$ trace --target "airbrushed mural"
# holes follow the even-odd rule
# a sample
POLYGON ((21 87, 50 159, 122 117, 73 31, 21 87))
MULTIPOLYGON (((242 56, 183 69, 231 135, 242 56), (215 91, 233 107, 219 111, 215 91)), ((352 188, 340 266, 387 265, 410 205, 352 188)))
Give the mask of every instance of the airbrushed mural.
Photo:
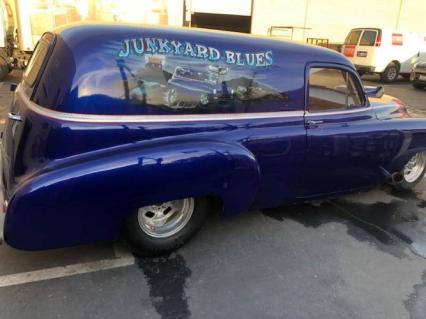
MULTIPOLYGON (((124 102, 128 103, 132 110, 126 110, 126 114, 182 114, 256 112, 263 112, 272 110, 277 104, 281 104, 289 98, 268 82, 268 76, 274 69, 273 51, 269 50, 261 52, 242 52, 218 48, 202 44, 182 41, 157 38, 132 38, 125 39, 120 43, 115 42, 115 61, 110 61, 111 68, 102 70, 103 75, 90 73, 82 76, 78 86, 81 90, 79 96, 100 94, 118 97, 124 102), (119 80, 114 80, 118 71, 120 75, 119 80), (102 87, 105 92, 98 92, 102 87)), ((110 108, 106 113, 117 113, 110 108)), ((109 53, 113 46, 109 46, 109 53)))

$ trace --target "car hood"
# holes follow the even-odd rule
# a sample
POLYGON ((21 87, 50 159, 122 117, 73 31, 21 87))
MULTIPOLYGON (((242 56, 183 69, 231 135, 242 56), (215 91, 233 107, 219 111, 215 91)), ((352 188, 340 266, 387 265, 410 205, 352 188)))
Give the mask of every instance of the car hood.
POLYGON ((385 104, 394 103, 396 99, 397 100, 399 101, 400 100, 392 96, 384 94, 381 98, 369 97, 369 101, 372 106, 379 106, 385 104))

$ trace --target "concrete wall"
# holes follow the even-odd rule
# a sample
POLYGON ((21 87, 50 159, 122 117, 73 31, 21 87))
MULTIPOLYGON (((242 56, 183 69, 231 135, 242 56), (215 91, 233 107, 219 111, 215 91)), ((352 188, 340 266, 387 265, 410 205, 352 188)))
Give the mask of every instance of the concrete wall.
POLYGON ((426 32, 426 0, 302 0, 254 0, 252 27, 252 34, 266 35, 270 25, 283 26, 295 26, 312 28, 312 30, 296 31, 294 36, 296 40, 304 41, 308 37, 327 38, 333 43, 342 43, 351 28, 364 26, 397 29, 411 31, 426 32))

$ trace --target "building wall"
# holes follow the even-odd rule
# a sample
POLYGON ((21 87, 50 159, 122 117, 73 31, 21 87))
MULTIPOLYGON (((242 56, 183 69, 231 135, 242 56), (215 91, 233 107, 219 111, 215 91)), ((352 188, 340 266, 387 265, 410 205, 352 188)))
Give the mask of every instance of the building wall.
POLYGON ((425 16, 426 0, 307 0, 254 0, 252 23, 252 34, 266 35, 270 26, 294 26, 311 28, 311 30, 299 30, 294 33, 294 40, 305 41, 306 37, 327 38, 333 43, 342 43, 351 28, 364 26, 396 29, 409 31, 426 32, 426 21, 425 16))

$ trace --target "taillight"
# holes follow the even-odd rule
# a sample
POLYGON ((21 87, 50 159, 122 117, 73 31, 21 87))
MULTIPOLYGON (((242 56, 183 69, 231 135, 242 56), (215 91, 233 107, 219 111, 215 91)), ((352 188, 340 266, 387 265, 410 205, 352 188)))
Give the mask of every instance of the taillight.
POLYGON ((382 40, 381 38, 381 34, 377 34, 375 44, 376 47, 380 47, 381 45, 382 40))
POLYGON ((344 45, 343 54, 347 57, 354 57, 355 51, 355 47, 357 46, 353 45, 346 45, 345 47, 344 45))
POLYGON ((406 108, 404 104, 401 100, 397 98, 393 98, 392 101, 393 102, 396 104, 397 104, 398 108, 394 111, 393 110, 392 114, 400 114, 401 117, 406 117, 407 115, 407 113, 406 108))

